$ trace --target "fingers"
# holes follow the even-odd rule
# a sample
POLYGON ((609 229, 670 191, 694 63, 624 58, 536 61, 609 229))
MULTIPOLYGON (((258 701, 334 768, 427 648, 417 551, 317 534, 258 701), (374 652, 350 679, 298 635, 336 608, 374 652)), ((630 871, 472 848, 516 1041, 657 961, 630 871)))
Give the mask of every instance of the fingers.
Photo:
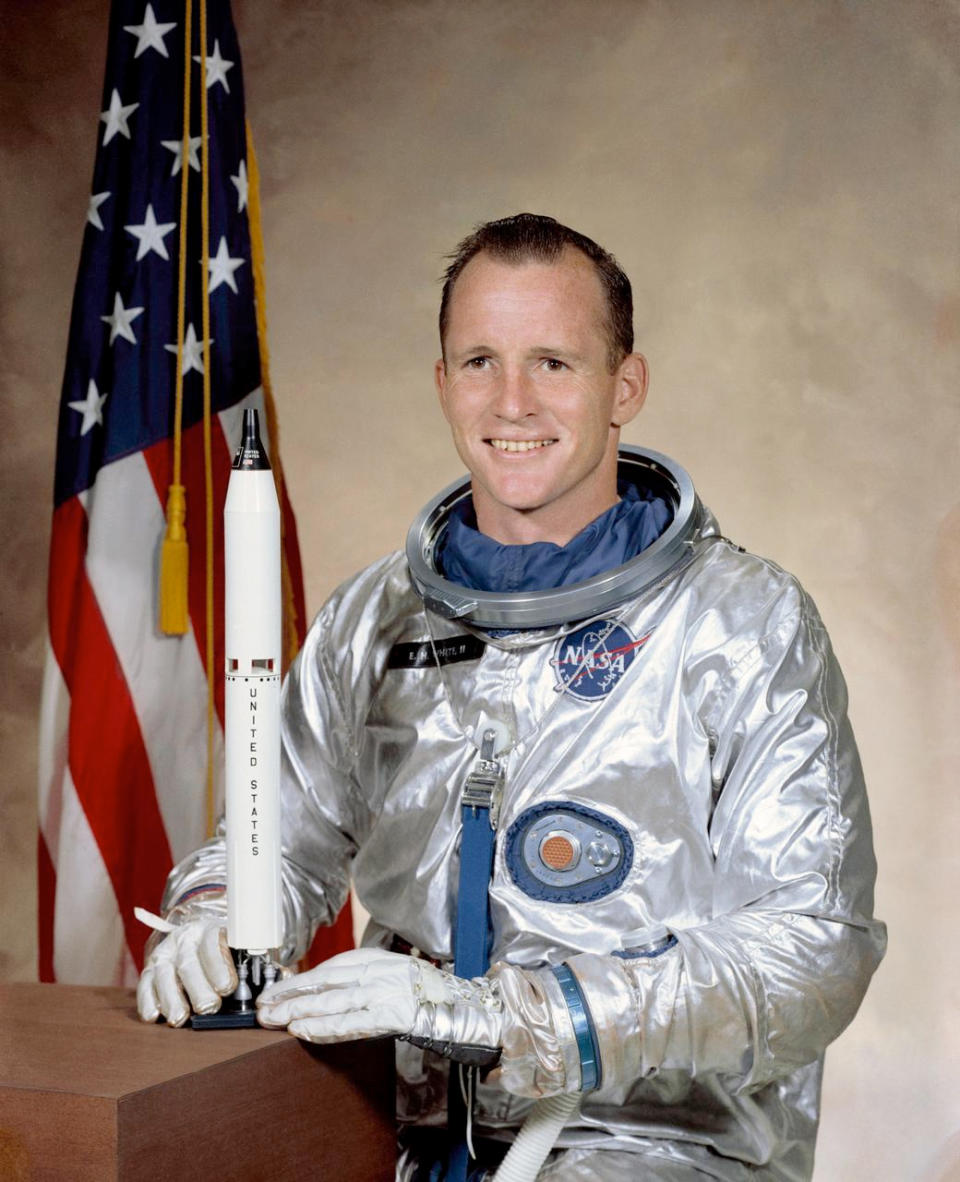
POLYGON ((388 986, 338 987, 309 992, 302 991, 273 1000, 258 999, 258 1021, 266 1027, 288 1027, 293 1034, 315 1042, 328 1042, 393 1034, 406 1034, 413 1028, 417 1004, 411 988, 399 988, 392 981, 388 986))
POLYGON ((158 1007, 170 1026, 183 1026, 190 1014, 190 1009, 180 985, 174 965, 168 960, 158 960, 153 969, 153 983, 158 1007))
POLYGON ((146 968, 142 974, 137 984, 137 1008, 140 1019, 145 1022, 150 1023, 156 1022, 160 1015, 160 1012, 154 987, 154 974, 152 968, 146 968))
POLYGON ((216 993, 222 997, 231 993, 237 988, 238 980, 232 955, 229 949, 225 928, 210 928, 204 931, 198 946, 198 959, 208 981, 216 993))
POLYGON ((290 996, 276 1002, 258 1000, 258 1011, 261 1019, 274 1026, 286 1026, 293 1020, 308 1017, 322 1018, 349 1013, 355 1010, 368 1008, 363 998, 358 997, 353 990, 339 989, 316 993, 307 993, 290 996))
POLYGON ((292 1022, 287 1029, 297 1038, 317 1044, 327 1044, 394 1034, 398 1032, 371 1023, 369 1014, 360 1011, 350 1014, 339 1015, 326 1019, 302 1019, 292 1022))
POLYGON ((356 949, 337 955, 307 971, 276 982, 263 991, 260 999, 271 1004, 290 997, 332 989, 373 986, 389 979, 408 979, 410 958, 378 949, 356 949))
MULTIPOLYGON (((177 974, 195 1012, 202 1014, 213 1013, 220 1008, 221 998, 213 986, 200 956, 200 951, 205 939, 213 938, 218 944, 220 928, 212 927, 186 928, 179 936, 175 963, 177 974)), ((216 975, 222 979, 223 969, 218 967, 216 975)))
POLYGON ((186 924, 167 935, 150 954, 137 989, 138 1012, 144 1021, 154 1022, 162 1015, 171 1026, 180 1026, 187 1022, 191 1009, 198 1013, 212 1013, 220 1008, 221 998, 236 989, 237 979, 232 957, 226 942, 226 931, 219 923, 198 921, 186 924))
POLYGON ((178 966, 179 977, 194 1012, 202 1014, 212 1013, 219 1009, 222 1000, 210 983, 197 955, 195 945, 185 952, 178 966))
MULTIPOLYGON (((259 996, 258 1003, 272 1005, 303 995, 319 992, 332 987, 327 974, 324 972, 326 965, 320 965, 310 970, 281 979, 266 987, 259 996)), ((354 980, 346 984, 357 984, 354 980)))
POLYGON ((349 966, 336 966, 330 961, 307 971, 276 982, 263 991, 260 998, 271 1004, 279 1001, 305 994, 311 994, 328 990, 360 987, 362 970, 349 966))

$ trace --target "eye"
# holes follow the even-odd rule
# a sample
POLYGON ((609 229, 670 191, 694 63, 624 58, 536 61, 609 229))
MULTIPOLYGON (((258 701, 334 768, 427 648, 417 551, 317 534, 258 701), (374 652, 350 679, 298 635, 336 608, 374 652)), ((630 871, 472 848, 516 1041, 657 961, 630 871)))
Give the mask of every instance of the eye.
POLYGON ((488 356, 484 355, 479 355, 468 358, 464 367, 476 370, 481 370, 485 368, 489 360, 488 356))
POLYGON ((543 358, 543 364, 547 371, 553 373, 557 373, 561 372, 567 368, 566 364, 558 358, 552 357, 543 358))

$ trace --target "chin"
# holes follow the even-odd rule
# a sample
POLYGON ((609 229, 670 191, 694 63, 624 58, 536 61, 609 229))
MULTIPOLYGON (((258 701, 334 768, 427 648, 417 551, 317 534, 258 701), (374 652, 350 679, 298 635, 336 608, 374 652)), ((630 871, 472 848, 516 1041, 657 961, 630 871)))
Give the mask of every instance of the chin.
POLYGON ((493 502, 509 510, 520 512, 532 512, 542 508, 553 500, 554 496, 545 489, 539 488, 508 486, 504 488, 489 484, 484 487, 488 497, 493 502))

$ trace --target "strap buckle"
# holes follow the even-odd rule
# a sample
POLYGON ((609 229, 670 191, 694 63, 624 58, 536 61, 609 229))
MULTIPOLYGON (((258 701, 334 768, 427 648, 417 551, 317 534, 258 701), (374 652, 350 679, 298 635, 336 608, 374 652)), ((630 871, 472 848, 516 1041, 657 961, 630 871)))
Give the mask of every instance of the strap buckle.
POLYGON ((504 773, 501 763, 494 758, 494 745, 496 741, 496 732, 491 729, 483 733, 480 757, 467 777, 464 786, 461 799, 462 806, 472 808, 475 815, 477 809, 487 809, 491 828, 496 830, 501 805, 504 780, 504 773))

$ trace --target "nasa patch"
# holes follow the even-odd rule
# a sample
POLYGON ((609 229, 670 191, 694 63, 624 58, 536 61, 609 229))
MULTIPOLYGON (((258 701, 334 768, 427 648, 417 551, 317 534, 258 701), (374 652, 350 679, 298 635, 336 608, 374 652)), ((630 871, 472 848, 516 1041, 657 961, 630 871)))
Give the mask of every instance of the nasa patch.
POLYGON ((558 680, 556 688, 558 692, 565 692, 583 701, 594 701, 610 694, 632 664, 637 654, 653 633, 649 632, 637 639, 626 626, 615 621, 602 620, 590 623, 560 638, 557 643, 551 663, 557 672, 558 680))

